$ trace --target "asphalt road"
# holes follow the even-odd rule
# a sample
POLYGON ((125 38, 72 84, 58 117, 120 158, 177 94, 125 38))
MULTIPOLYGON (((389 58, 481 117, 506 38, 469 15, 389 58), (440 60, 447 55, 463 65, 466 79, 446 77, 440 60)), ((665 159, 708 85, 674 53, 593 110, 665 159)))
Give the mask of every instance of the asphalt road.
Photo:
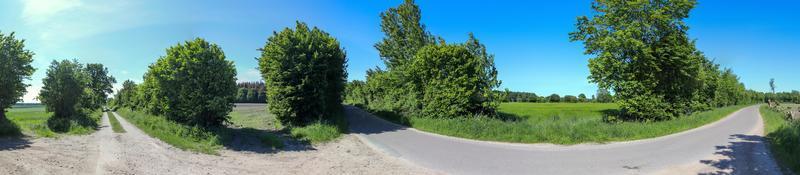
POLYGON ((603 144, 586 144, 566 146, 546 144, 517 144, 477 141, 437 135, 399 126, 376 117, 355 107, 349 106, 346 109, 351 132, 357 135, 371 147, 389 155, 396 156, 425 167, 451 174, 781 174, 763 142, 763 124, 757 106, 748 107, 736 112, 717 122, 691 130, 671 135, 651 139, 603 144))

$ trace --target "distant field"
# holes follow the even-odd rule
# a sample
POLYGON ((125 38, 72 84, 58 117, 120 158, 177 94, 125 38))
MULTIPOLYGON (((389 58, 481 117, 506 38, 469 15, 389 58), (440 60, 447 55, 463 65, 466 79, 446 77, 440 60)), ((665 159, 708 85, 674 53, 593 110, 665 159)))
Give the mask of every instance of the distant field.
MULTIPOLYGON (((39 137, 56 137, 57 133, 52 130, 50 126, 48 126, 48 121, 53 114, 46 112, 44 106, 39 104, 18 104, 9 109, 7 114, 8 119, 22 134, 39 137)), ((69 122, 67 130, 62 133, 69 134, 88 134, 95 131, 96 124, 102 114, 98 111, 90 114, 86 122, 95 122, 93 123, 83 123, 83 125, 79 124, 77 120, 61 120, 69 122)))
POLYGON ((499 112, 508 119, 480 118, 464 118, 460 117, 448 119, 426 118, 412 118, 408 121, 412 127, 425 131, 458 137, 482 140, 525 143, 540 143, 573 144, 592 142, 601 142, 633 140, 657 137, 679 132, 698 127, 720 119, 746 106, 732 106, 694 114, 690 116, 662 122, 633 122, 611 123, 603 122, 603 116, 615 113, 617 108, 617 104, 599 103, 502 103, 499 108, 499 112))

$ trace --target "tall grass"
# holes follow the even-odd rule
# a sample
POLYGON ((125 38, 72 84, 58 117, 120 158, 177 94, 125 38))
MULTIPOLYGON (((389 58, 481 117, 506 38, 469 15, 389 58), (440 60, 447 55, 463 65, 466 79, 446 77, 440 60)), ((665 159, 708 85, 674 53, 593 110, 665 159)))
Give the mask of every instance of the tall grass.
POLYGON ((764 105, 760 107, 760 112, 764 120, 765 128, 766 138, 770 144, 770 148, 774 156, 782 167, 787 168, 795 174, 800 174, 800 121, 787 120, 782 112, 783 111, 775 111, 764 105))
POLYGON ((168 120, 163 117, 156 116, 137 111, 133 111, 126 108, 122 108, 117 111, 118 114, 150 136, 157 138, 171 145, 184 150, 194 151, 209 154, 217 154, 217 150, 222 147, 221 137, 211 131, 200 128, 184 125, 168 120))
POLYGON ((746 106, 731 106, 694 114, 667 121, 651 122, 631 122, 609 123, 603 121, 603 117, 616 111, 617 107, 615 104, 575 103, 544 104, 540 103, 503 103, 499 108, 502 118, 472 117, 442 118, 412 117, 408 119, 408 125, 423 131, 458 137, 481 140, 523 143, 537 143, 574 144, 592 142, 600 143, 614 141, 625 141, 657 137, 688 130, 716 121, 746 106))
POLYGON ((117 119, 111 112, 107 112, 107 115, 109 119, 113 132, 118 133, 122 133, 126 132, 124 128, 121 125, 117 119))

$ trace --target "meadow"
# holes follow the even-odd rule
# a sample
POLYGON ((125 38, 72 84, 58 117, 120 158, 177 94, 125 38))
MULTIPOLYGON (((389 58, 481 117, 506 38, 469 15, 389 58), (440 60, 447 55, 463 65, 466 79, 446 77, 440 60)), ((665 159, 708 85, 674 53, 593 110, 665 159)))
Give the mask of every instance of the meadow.
MULTIPOLYGON (((800 174, 800 121, 794 120, 788 120, 783 112, 786 112, 783 110, 777 111, 770 108, 763 104, 759 110, 764 121, 766 138, 770 144, 770 148, 773 155, 781 166, 796 174, 800 174)), ((797 104, 787 106, 793 106, 796 110, 798 105, 797 104)))
POLYGON ((6 114, 8 120, 0 122, 1 127, 0 135, 10 136, 19 135, 24 135, 36 137, 57 137, 61 134, 82 135, 89 134, 95 131, 99 120, 102 115, 101 111, 95 111, 91 112, 85 116, 80 116, 63 120, 57 120, 51 119, 52 113, 46 111, 43 105, 26 104, 24 105, 16 105, 9 109, 6 114))
MULTIPOLYGON (((644 139, 662 136, 692 129, 718 120, 746 106, 743 105, 726 107, 685 116, 672 120, 652 122, 604 122, 604 116, 613 115, 618 111, 616 104, 606 103, 504 103, 499 106, 500 118, 474 117, 440 118, 412 117, 402 123, 420 130, 445 135, 478 140, 524 143, 550 143, 567 145, 585 143, 598 143, 644 139)), ((391 117, 387 119, 397 122, 397 117, 391 117)), ((377 112, 381 116, 385 113, 377 112)))

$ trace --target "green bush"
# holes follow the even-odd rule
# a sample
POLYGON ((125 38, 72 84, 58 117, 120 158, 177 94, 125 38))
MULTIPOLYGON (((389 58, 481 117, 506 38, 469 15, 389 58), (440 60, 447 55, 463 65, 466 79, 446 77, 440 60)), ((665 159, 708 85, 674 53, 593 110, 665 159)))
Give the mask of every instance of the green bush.
POLYGON ((276 32, 268 40, 265 46, 259 50, 263 53, 259 59, 259 67, 266 84, 269 110, 284 124, 295 126, 301 126, 319 120, 326 120, 341 114, 342 94, 347 74, 345 68, 346 56, 338 41, 327 33, 317 28, 309 29, 305 23, 297 22, 295 29, 287 28, 280 32, 276 32))
POLYGON ((158 59, 154 64, 150 65, 149 69, 145 76, 144 82, 139 89, 140 102, 153 114, 162 114, 169 119, 182 123, 208 127, 221 126, 228 118, 228 113, 232 110, 237 91, 236 82, 236 71, 232 61, 227 60, 221 48, 215 44, 210 43, 201 38, 173 46, 166 50, 166 55, 158 59))
POLYGON ((27 92, 25 88, 30 85, 24 84, 24 80, 29 79, 35 70, 31 65, 34 53, 25 49, 24 40, 19 40, 14 37, 14 32, 7 36, 0 32, 0 122, 4 122, 6 109, 20 100, 21 97, 27 92))

